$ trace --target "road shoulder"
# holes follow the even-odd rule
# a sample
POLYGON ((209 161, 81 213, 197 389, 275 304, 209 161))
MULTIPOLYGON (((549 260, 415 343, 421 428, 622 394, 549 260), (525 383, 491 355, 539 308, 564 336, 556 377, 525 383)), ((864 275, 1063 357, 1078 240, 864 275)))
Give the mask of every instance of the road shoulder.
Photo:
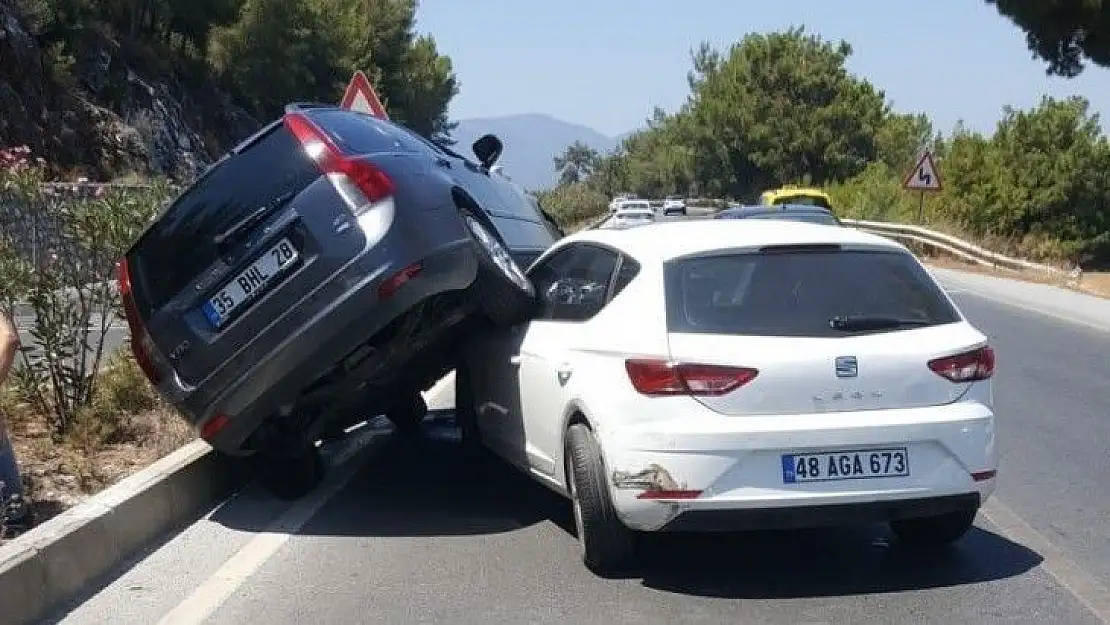
POLYGON ((927 265, 929 270, 947 290, 966 293, 1055 318, 1059 320, 1082 325, 1105 332, 1110 332, 1110 300, 1053 286, 979 274, 927 265))

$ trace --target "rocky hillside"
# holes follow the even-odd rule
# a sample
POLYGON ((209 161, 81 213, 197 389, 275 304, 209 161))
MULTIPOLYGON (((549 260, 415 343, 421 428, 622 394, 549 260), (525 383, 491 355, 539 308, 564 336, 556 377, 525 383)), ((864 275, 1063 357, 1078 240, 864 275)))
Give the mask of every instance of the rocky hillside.
POLYGON ((48 162, 53 174, 68 178, 80 174, 97 181, 135 174, 188 179, 233 144, 281 113, 284 104, 294 100, 336 101, 354 68, 371 75, 393 118, 428 136, 450 130, 445 111, 458 89, 449 58, 439 54, 431 37, 414 34, 416 0, 49 0, 0 0, 0 148, 26 145, 48 162))
POLYGON ((232 102, 229 96, 210 86, 185 84, 176 68, 144 58, 143 50, 111 39, 92 28, 75 33, 69 58, 60 59, 42 46, 30 29, 26 16, 8 2, 0 3, 0 146, 29 145, 35 156, 45 158, 59 175, 80 174, 95 180, 133 173, 189 178, 232 142, 250 134, 260 123, 232 102), (66 80, 58 77, 59 62, 68 65, 66 80))

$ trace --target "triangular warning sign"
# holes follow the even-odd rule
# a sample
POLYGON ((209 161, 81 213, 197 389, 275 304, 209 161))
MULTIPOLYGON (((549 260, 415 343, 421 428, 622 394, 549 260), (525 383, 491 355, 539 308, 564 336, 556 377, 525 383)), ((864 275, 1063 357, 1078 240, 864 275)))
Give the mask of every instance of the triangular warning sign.
POLYGON ((382 119, 388 119, 388 114, 366 76, 362 71, 356 71, 353 75, 342 98, 340 107, 366 113, 382 119))
POLYGON ((914 167, 908 174, 903 182, 904 188, 908 190, 935 191, 941 190, 942 186, 940 177, 930 152, 926 150, 918 160, 914 167))

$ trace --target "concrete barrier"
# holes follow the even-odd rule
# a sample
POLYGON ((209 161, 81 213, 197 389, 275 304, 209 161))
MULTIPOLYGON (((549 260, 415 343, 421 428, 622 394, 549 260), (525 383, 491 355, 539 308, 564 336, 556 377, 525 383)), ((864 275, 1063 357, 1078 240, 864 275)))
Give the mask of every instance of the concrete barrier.
POLYGON ((197 440, 44 523, 0 548, 0 621, 7 625, 35 622, 76 597, 83 589, 108 575, 118 566, 170 531, 194 521, 242 484, 246 476, 240 461, 218 455, 207 443, 197 440))

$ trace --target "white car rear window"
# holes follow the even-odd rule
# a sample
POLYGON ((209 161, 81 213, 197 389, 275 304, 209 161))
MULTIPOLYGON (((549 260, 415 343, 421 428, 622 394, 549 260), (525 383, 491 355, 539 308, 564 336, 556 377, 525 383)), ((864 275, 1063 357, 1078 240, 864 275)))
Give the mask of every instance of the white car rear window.
POLYGON ((830 337, 865 331, 896 331, 958 322, 962 319, 937 285, 910 255, 895 251, 843 251, 827 246, 800 250, 718 255, 669 262, 665 273, 668 323, 670 332, 734 334, 765 336, 830 337))

